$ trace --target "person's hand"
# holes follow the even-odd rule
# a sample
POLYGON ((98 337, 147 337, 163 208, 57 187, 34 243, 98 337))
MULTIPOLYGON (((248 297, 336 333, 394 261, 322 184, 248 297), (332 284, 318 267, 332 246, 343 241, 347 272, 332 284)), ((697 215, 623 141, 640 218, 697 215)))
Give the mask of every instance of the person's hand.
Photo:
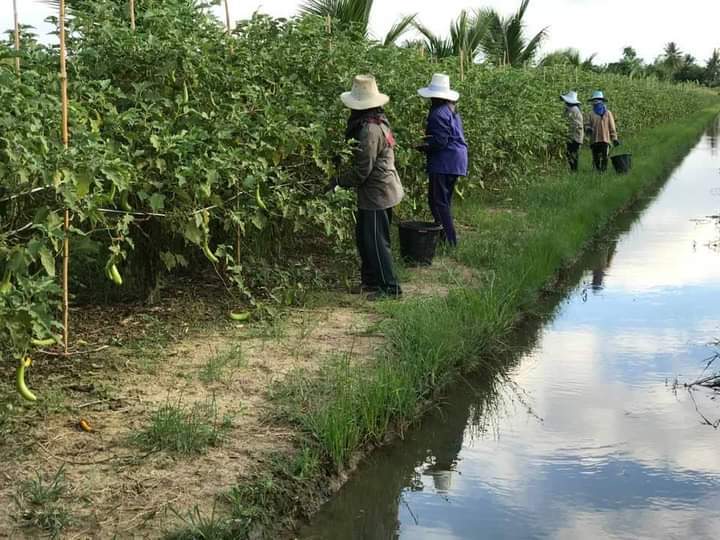
POLYGON ((613 141, 613 146, 616 147, 620 146, 621 145, 620 141, 616 139, 616 140, 613 141))

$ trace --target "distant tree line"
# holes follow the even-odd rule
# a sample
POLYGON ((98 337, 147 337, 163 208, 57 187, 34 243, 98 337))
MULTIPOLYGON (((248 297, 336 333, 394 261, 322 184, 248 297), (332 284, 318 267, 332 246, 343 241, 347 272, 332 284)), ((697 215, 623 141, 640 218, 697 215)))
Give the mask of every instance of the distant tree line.
MULTIPOLYGON (((692 82, 712 87, 720 87, 720 49, 715 49, 702 66, 693 55, 683 53, 675 42, 669 42, 659 56, 651 63, 647 63, 640 58, 633 47, 625 47, 622 56, 618 61, 606 64, 595 64, 595 55, 583 58, 578 50, 570 48, 553 51, 539 59, 539 50, 548 33, 547 27, 531 37, 526 37, 524 19, 530 0, 522 0, 518 10, 509 16, 503 16, 493 9, 463 10, 451 24, 447 35, 435 34, 419 20, 417 13, 401 17, 382 40, 386 46, 395 44, 408 32, 414 30, 419 34, 418 38, 404 41, 401 46, 418 48, 431 58, 464 57, 468 63, 484 63, 489 65, 518 67, 563 65, 588 70, 626 75, 632 78, 654 78, 665 81, 692 82)), ((369 20, 375 0, 307 0, 301 9, 301 13, 329 17, 342 26, 358 28, 365 37, 369 36, 369 20)))

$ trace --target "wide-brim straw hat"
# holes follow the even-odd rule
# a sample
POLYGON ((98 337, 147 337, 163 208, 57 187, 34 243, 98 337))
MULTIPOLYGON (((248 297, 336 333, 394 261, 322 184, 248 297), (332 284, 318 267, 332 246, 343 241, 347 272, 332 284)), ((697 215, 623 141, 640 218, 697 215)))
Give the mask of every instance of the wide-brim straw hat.
POLYGON ((341 99, 344 105, 353 110, 365 110, 385 106, 390 100, 389 96, 379 92, 375 77, 368 75, 359 75, 354 78, 351 91, 341 94, 341 99))
POLYGON ((606 101, 606 99, 603 92, 599 90, 593 93, 589 101, 595 101, 597 100, 606 101))
POLYGON ((577 92, 573 91, 571 91, 566 94, 560 95, 560 99, 564 101, 566 104, 571 105, 579 105, 580 103, 577 92))
POLYGON ((454 102, 458 101, 461 95, 456 91, 452 90, 450 84, 450 77, 446 74, 434 74, 429 86, 419 89, 418 94, 424 98, 434 98, 443 99, 454 102))

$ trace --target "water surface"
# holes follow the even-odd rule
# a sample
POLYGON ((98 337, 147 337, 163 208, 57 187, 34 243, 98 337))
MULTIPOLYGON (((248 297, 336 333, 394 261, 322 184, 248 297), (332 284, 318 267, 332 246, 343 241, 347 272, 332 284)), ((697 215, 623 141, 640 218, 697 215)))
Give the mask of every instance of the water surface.
POLYGON ((574 270, 567 294, 549 298, 544 314, 520 333, 508 376, 467 381, 452 391, 445 406, 401 442, 374 454, 340 493, 299 536, 305 539, 390 539, 435 540, 495 538, 628 538, 715 538, 720 536, 720 432, 707 424, 720 418, 720 399, 707 390, 690 392, 674 383, 690 382, 700 375, 704 360, 715 352, 709 343, 720 336, 720 263, 717 220, 710 217, 720 213, 720 160, 716 127, 704 136, 656 196, 623 215, 574 270))

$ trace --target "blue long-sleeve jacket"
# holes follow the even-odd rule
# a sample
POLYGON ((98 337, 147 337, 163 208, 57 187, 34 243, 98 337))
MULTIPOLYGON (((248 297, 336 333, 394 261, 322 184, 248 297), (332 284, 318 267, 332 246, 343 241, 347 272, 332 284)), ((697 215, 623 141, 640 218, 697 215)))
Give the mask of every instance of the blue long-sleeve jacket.
POLYGON ((449 104, 444 104, 431 109, 427 122, 425 145, 427 156, 427 173, 432 174, 441 174, 457 176, 468 176, 468 147, 465 139, 463 125, 460 115, 451 108, 449 104))

